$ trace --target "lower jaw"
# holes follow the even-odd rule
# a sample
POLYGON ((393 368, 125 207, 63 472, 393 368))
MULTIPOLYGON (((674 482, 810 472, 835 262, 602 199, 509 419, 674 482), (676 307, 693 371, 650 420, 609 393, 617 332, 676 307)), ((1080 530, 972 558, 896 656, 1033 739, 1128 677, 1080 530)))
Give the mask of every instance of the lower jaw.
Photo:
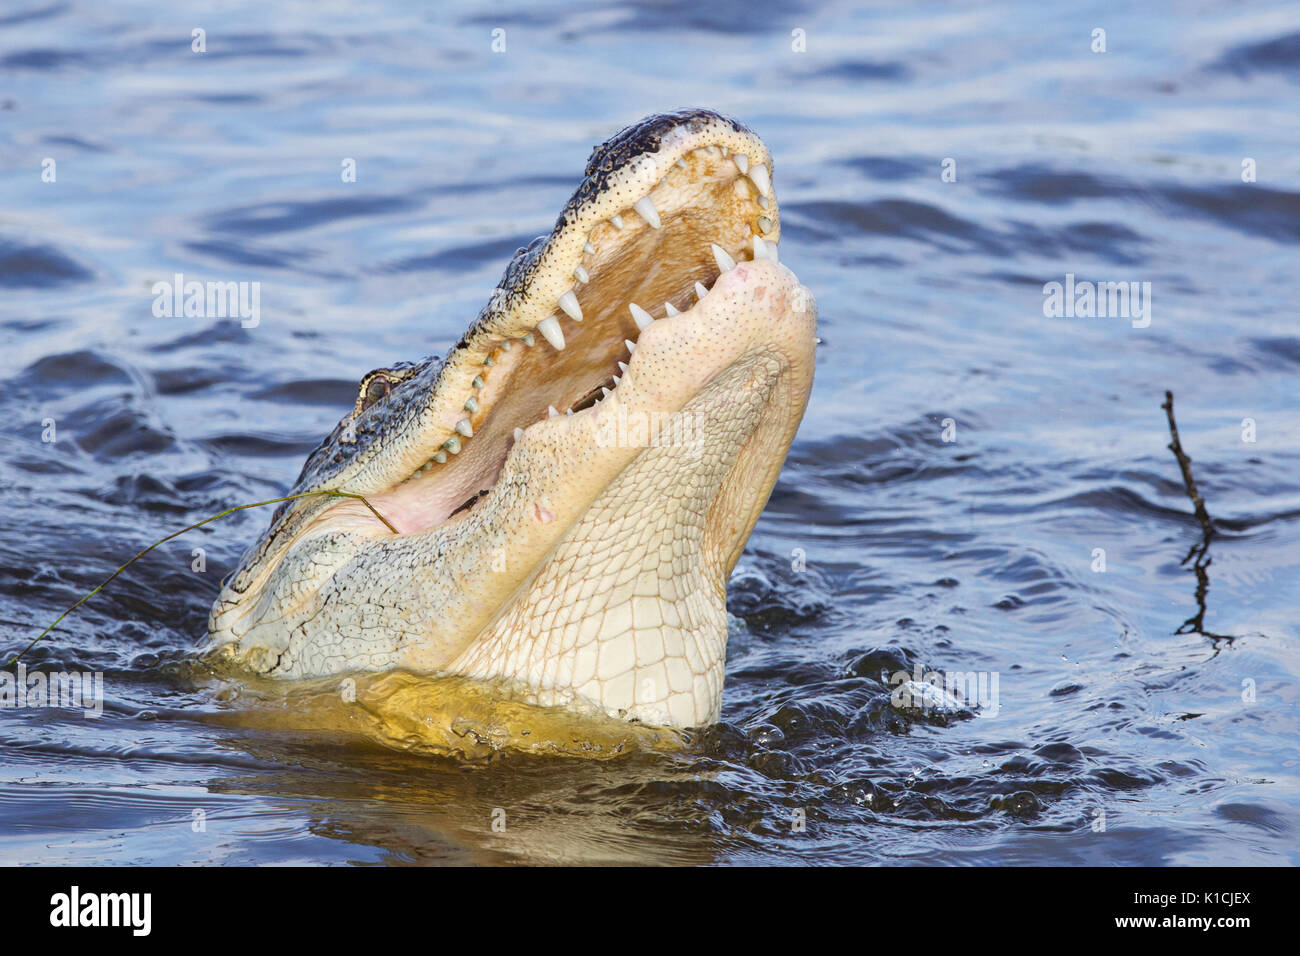
MULTIPOLYGON (((744 263, 722 275, 707 296, 688 313, 657 321, 643 332, 620 386, 602 403, 572 415, 543 420, 524 430, 514 443, 490 493, 451 522, 410 537, 447 565, 448 602, 440 616, 459 623, 460 633, 475 634, 491 624, 490 614, 516 600, 529 572, 545 563, 564 535, 647 449, 642 446, 650 431, 721 444, 721 424, 754 386, 748 383, 723 388, 717 380, 733 369, 745 369, 747 361, 761 359, 792 367, 794 397, 783 399, 778 411, 777 440, 768 443, 757 472, 774 480, 797 423, 810 382, 815 305, 792 273, 782 265, 764 260, 744 263), (473 594, 465 594, 459 582, 472 582, 473 594), (495 553, 505 560, 494 562, 481 559, 495 553)), ((420 661, 432 668, 447 662, 432 654, 420 661)), ((766 486, 756 495, 760 508, 767 495, 766 486)), ((635 490, 624 497, 630 500, 644 494, 635 490)), ((652 455, 663 455, 663 449, 648 449, 652 455)))
POLYGON ((691 727, 716 722, 720 711, 727 637, 725 581, 780 468, 770 464, 775 445, 783 452, 789 423, 773 420, 774 396, 782 390, 783 361, 771 353, 756 353, 724 370, 704 391, 662 422, 661 441, 648 445, 583 512, 506 608, 445 670, 477 679, 513 682, 515 695, 528 702, 666 726, 691 727), (741 473, 753 482, 739 500, 726 491, 741 473))

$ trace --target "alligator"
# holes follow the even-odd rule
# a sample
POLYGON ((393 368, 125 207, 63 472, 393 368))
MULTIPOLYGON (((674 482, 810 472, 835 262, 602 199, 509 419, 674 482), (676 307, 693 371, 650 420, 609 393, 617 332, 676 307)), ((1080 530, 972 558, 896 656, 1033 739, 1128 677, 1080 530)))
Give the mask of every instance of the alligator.
POLYGON ((748 127, 715 112, 697 109, 650 116, 593 149, 578 188, 550 232, 516 253, 485 307, 447 357, 400 363, 364 375, 354 407, 308 459, 287 500, 223 586, 210 614, 209 629, 214 654, 262 677, 296 679, 392 670, 496 682, 535 704, 670 728, 704 727, 720 717, 727 637, 726 584, 776 481, 808 401, 814 370, 816 300, 779 259, 780 219, 768 149, 748 127))

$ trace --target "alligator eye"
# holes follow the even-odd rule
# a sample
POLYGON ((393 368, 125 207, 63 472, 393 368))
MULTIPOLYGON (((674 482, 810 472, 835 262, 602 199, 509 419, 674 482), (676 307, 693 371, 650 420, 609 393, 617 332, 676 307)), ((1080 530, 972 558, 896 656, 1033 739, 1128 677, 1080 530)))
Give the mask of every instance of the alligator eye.
POLYGON ((392 387, 390 380, 381 375, 376 375, 366 382, 362 390, 360 411, 363 411, 387 397, 392 387))
POLYGON ((436 361, 435 356, 420 365, 407 362, 399 362, 389 366, 372 370, 361 377, 358 394, 352 416, 360 415, 371 407, 384 401, 392 391, 431 362, 436 361))

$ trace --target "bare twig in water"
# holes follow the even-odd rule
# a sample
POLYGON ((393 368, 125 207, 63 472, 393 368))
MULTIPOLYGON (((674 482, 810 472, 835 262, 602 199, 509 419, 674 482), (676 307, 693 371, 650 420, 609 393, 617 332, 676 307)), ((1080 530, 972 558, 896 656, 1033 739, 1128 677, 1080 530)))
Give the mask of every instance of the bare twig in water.
POLYGON ((1195 633, 1217 640, 1232 640, 1231 636, 1211 633, 1204 630, 1204 621, 1209 584, 1208 569, 1213 560, 1208 556, 1208 548, 1215 531, 1214 523, 1198 490, 1191 468, 1191 458, 1183 451, 1174 416, 1172 392, 1167 390, 1162 407, 1166 412, 1172 440, 1168 447, 1173 453, 1180 467, 1186 492, 1193 505, 1195 516, 1201 527, 1201 538, 1191 548, 1180 564, 1186 565, 1188 561, 1194 559, 1192 569, 1196 575, 1197 583, 1195 594, 1198 610, 1194 616, 1188 619, 1176 630, 1176 634, 1195 633))
POLYGON ((1183 452, 1174 416, 1172 392, 1167 390, 1165 394, 1165 401, 1161 406, 1166 412, 1172 440, 1167 447, 1173 452, 1180 466, 1186 492, 1193 504, 1195 515, 1201 526, 1203 534, 1201 543, 1193 548, 1181 563, 1185 564, 1199 547, 1203 554, 1214 532, 1214 527, 1203 500, 1198 490, 1191 468, 1191 459, 1183 452))

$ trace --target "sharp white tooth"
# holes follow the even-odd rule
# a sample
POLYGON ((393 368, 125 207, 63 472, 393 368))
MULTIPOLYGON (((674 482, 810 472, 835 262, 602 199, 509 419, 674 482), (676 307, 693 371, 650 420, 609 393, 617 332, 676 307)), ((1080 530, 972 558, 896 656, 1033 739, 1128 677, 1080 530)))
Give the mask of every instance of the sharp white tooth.
POLYGON ((721 153, 723 157, 727 156, 729 151, 727 147, 723 146, 725 147, 721 147, 721 153))
POLYGON ((758 189, 761 195, 765 197, 770 196, 771 192, 771 183, 767 168, 764 164, 759 164, 752 167, 747 174, 751 180, 758 189))
MULTIPOLYGON (((566 291, 559 299, 558 303, 561 309, 572 319, 579 322, 583 320, 583 314, 577 300, 573 290, 566 291)), ((561 344, 556 347, 563 349, 562 339, 561 344)))
POLYGON ((572 408, 568 408, 570 409, 566 409, 566 416, 572 416, 573 412, 572 408))
POLYGON ((585 253, 590 255, 595 253, 595 249, 593 245, 588 241, 586 241, 583 248, 585 253))
POLYGON ((515 441, 517 441, 521 439, 523 435, 523 428, 516 427, 513 432, 513 436, 515 441))
POLYGON ((665 301, 664 306, 668 317, 676 316, 680 314, 679 310, 674 307, 671 303, 665 301))
POLYGON ((433 455, 433 460, 440 464, 447 462, 447 456, 446 452, 440 450, 433 455))
POLYGON ((630 340, 625 339, 625 344, 628 348, 629 354, 633 354, 635 352, 636 344, 630 340))
POLYGON ((757 219, 757 224, 762 232, 767 233, 771 231, 773 224, 771 219, 766 216, 759 216, 757 219))
POLYGON ((590 278, 588 271, 583 266, 579 265, 575 270, 574 274, 576 279, 581 283, 585 283, 589 282, 590 278))
POLYGON ((602 386, 601 388, 602 394, 602 398, 607 398, 611 394, 611 390, 609 388, 602 386))
POLYGON ((758 202, 761 208, 768 209, 770 205, 768 198, 763 196, 758 196, 758 202))
POLYGON ((445 441, 442 447, 452 454, 458 454, 461 450, 461 445, 459 439, 454 436, 445 441))
POLYGON ((548 406, 548 417, 551 418, 558 417, 558 411, 552 406, 548 406))
POLYGON ((467 417, 457 422, 455 430, 458 434, 466 438, 473 438, 473 430, 467 417))
POLYGON ((557 319, 553 316, 548 316, 539 323, 537 329, 556 350, 562 350, 566 347, 563 334, 557 319))
POLYGON ((634 320, 639 330, 643 330, 653 323, 654 319, 651 315, 635 303, 629 303, 629 309, 634 320))
POLYGON ((423 474, 430 470, 433 464, 433 461, 427 461, 419 468, 417 470, 416 474, 423 474))
POLYGON ((764 242, 759 236, 755 235, 753 238, 753 251, 754 259, 767 258, 767 253, 764 242))
POLYGON ((613 381, 616 387, 618 386, 621 380, 619 376, 613 376, 613 381))
POLYGON ((475 413, 480 409, 477 401, 472 395, 464 404, 464 409, 471 413, 475 413))
POLYGON ((472 386, 476 389, 480 389, 484 387, 484 382, 481 376, 475 376, 472 382, 472 386))
POLYGON ((626 363, 620 361, 618 364, 620 371, 625 375, 627 371, 628 367, 626 363))
POLYGON ((715 243, 710 245, 715 259, 719 268, 722 272, 726 272, 734 268, 736 264, 735 260, 723 249, 715 243))
POLYGON ((744 174, 747 172, 749 164, 747 154, 737 154, 733 156, 733 160, 741 173, 744 174))
POLYGON ((523 335, 522 338, 526 346, 531 347, 535 345, 535 338, 534 333, 528 332, 523 335))
POLYGON ((620 215, 612 216, 609 221, 616 229, 621 230, 623 229, 623 223, 620 215))
POLYGON ((676 165, 684 169, 687 168, 687 164, 684 158, 680 158, 676 161, 676 165))
POLYGON ((508 340, 501 343, 501 349, 504 351, 510 351, 512 346, 508 340))
POLYGON ((660 217, 649 196, 645 196, 638 200, 634 205, 635 210, 652 228, 659 229, 661 225, 660 217))
POLYGON ((694 290, 698 300, 703 300, 707 294, 708 290, 701 282, 697 281, 694 284, 694 290))
POLYGON ((720 150, 718 146, 714 145, 709 145, 706 149, 710 155, 716 156, 720 155, 720 150))

